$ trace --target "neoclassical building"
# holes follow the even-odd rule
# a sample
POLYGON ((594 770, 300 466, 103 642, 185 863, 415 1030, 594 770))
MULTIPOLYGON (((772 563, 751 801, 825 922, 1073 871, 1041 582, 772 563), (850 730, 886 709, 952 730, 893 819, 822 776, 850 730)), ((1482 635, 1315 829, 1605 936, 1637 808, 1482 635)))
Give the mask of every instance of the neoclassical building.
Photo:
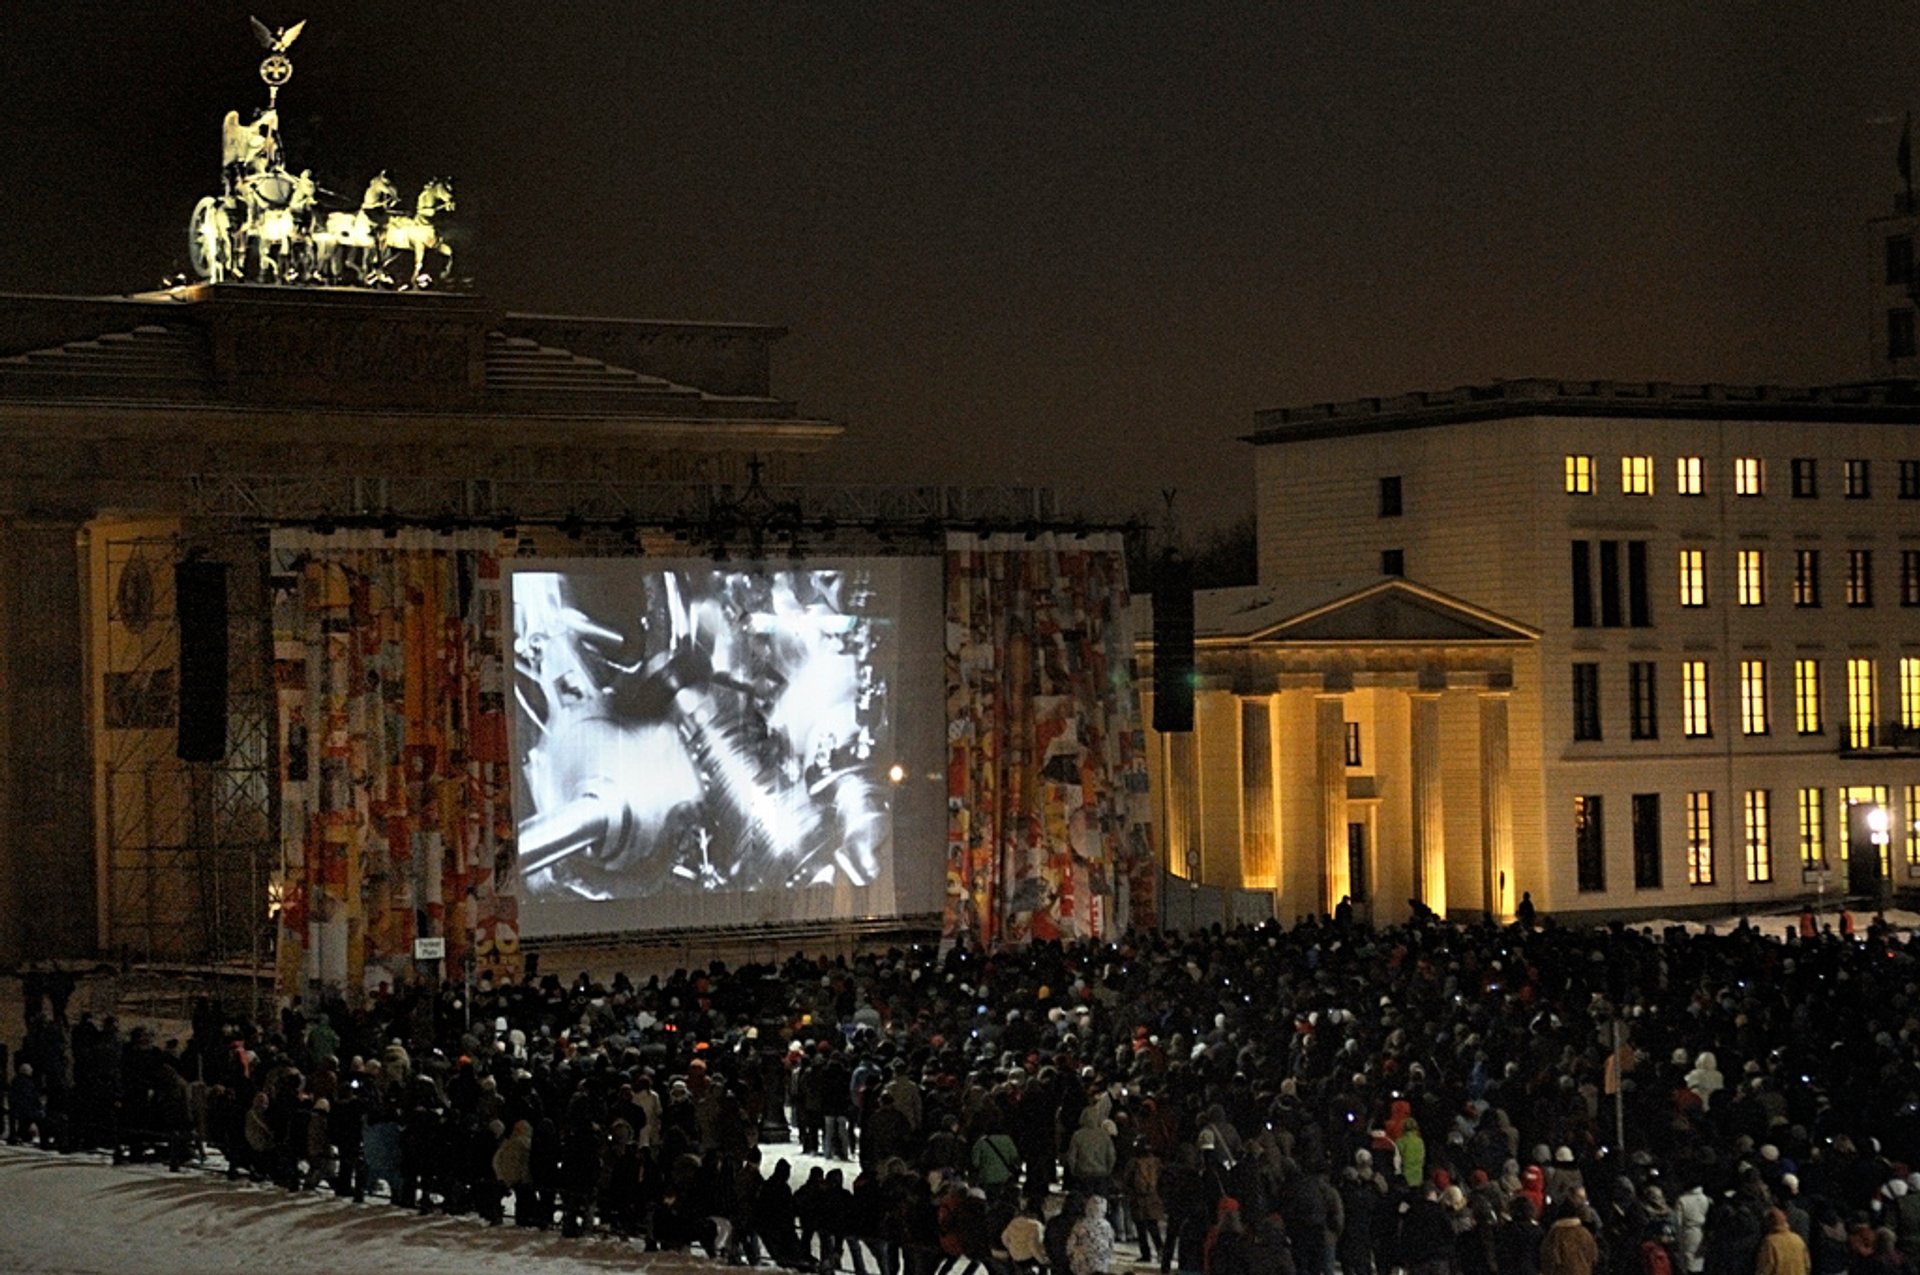
POLYGON ((1344 897, 1391 919, 1417 899, 1439 911, 1509 914, 1524 890, 1541 909, 1598 916, 1742 910, 1827 891, 1874 895, 1920 879, 1920 394, 1906 381, 1807 389, 1532 380, 1262 412, 1246 441, 1255 447, 1260 585, 1196 599, 1196 731, 1150 741, 1170 872, 1210 885, 1271 890, 1281 918, 1328 910, 1344 897))

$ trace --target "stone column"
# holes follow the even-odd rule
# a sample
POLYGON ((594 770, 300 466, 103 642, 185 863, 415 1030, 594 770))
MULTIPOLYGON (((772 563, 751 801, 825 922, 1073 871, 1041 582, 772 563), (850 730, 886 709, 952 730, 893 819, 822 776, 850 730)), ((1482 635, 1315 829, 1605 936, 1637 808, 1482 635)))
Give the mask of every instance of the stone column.
POLYGON ((1411 810, 1413 829, 1413 869, 1415 896, 1436 913, 1445 916, 1448 905, 1448 884, 1446 878, 1445 821, 1440 734, 1440 692, 1420 689, 1410 694, 1411 810))
POLYGON ((1241 697, 1241 766, 1243 823, 1241 841, 1240 879, 1243 886, 1270 889, 1278 883, 1274 811, 1274 761, 1271 719, 1272 697, 1265 694, 1241 697))
POLYGON ((1201 879, 1198 833, 1198 780, 1194 732, 1170 732, 1160 735, 1164 748, 1164 772, 1167 777, 1165 806, 1167 867, 1171 873, 1197 883, 1201 879))
POLYGON ((0 960, 88 954, 98 950, 96 864, 86 671, 81 537, 84 521, 74 517, 35 517, 0 525, 0 646, 6 653, 4 704, 4 781, 0 781, 0 940, 0 960))
POLYGON ((1511 919, 1514 892, 1508 711, 1509 693, 1505 690, 1493 690, 1480 693, 1480 755, 1483 870, 1483 908, 1488 915, 1502 921, 1511 919))
POLYGON ((1317 693, 1315 697, 1315 717, 1316 773, 1319 789, 1319 810, 1324 852, 1323 882, 1324 890, 1323 908, 1330 913, 1351 891, 1349 875, 1346 757, 1343 696, 1338 693, 1317 693))

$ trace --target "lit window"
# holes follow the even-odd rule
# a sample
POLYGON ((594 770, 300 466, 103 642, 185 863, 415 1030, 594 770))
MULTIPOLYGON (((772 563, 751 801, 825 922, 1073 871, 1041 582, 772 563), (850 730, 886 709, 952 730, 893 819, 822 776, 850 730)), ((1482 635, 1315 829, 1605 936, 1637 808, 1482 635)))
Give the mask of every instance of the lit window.
POLYGON ((1350 721, 1345 723, 1345 764, 1350 767, 1362 766, 1361 731, 1360 723, 1350 721))
POLYGON ((1658 739, 1656 665, 1650 661, 1634 661, 1629 664, 1630 686, 1630 737, 1637 740, 1658 739))
POLYGON ((1900 725, 1907 730, 1920 729, 1920 658, 1902 656, 1899 661, 1899 687, 1900 725))
POLYGON ((1622 493, 1630 495, 1652 495, 1654 487, 1653 472, 1653 457, 1644 455, 1622 456, 1621 467, 1622 493))
POLYGON ((1739 605, 1745 607, 1757 607, 1765 605, 1765 550, 1750 549, 1737 551, 1737 600, 1739 605))
POLYGON ((1742 733, 1749 736, 1766 735, 1769 731, 1766 691, 1766 665, 1764 661, 1746 660, 1740 662, 1741 712, 1742 733))
POLYGON ((1791 495, 1796 498, 1817 498, 1817 461, 1812 458, 1796 458, 1791 461, 1791 495))
POLYGON ((1714 879, 1712 793, 1708 791, 1694 791, 1687 794, 1687 852, 1688 884, 1696 886, 1712 885, 1714 879))
POLYGON ((1601 730, 1599 687, 1599 667, 1597 663, 1581 662, 1572 665, 1572 734, 1575 741, 1596 741, 1602 739, 1601 730))
POLYGON ((1903 792, 1905 823, 1905 854, 1909 869, 1920 867, 1920 818, 1915 817, 1920 810, 1920 785, 1905 785, 1903 792))
POLYGON ((1920 460, 1905 459, 1898 461, 1898 498, 1902 500, 1913 500, 1920 499, 1920 460))
POLYGON ((1920 606, 1920 550, 1901 550, 1901 606, 1906 607, 1920 606))
POLYGON ((1816 659, 1799 659, 1794 663, 1796 733, 1803 735, 1819 734, 1823 730, 1821 704, 1819 663, 1816 659))
POLYGON ((1798 791, 1800 852, 1803 871, 1818 871, 1825 863, 1823 827, 1825 792, 1820 788, 1803 788, 1798 791))
POLYGON ((1703 549, 1681 549, 1679 553, 1679 600, 1682 607, 1702 607, 1706 605, 1706 581, 1703 549))
POLYGON ((1794 605, 1801 608, 1816 608, 1820 606, 1820 551, 1816 549, 1797 549, 1795 553, 1794 605))
POLYGON ((1773 879, 1770 828, 1770 789, 1745 790, 1744 797, 1746 878, 1749 883, 1767 883, 1773 879))
POLYGON ((1703 661, 1683 661, 1681 665, 1682 680, 1683 734, 1689 738, 1711 737, 1711 718, 1709 706, 1709 676, 1707 663, 1703 661))
POLYGON ((1565 491, 1570 494, 1590 494, 1593 490, 1593 480, 1594 474, 1593 457, 1581 455, 1566 455, 1565 460, 1565 491))
POLYGON ((1756 497, 1764 494, 1764 464, 1760 458, 1750 457, 1735 458, 1734 465, 1735 495, 1745 497, 1756 497))
POLYGON ((1875 661, 1868 659, 1848 659, 1847 664, 1848 711, 1848 743, 1850 748, 1859 749, 1871 747, 1874 741, 1875 713, 1875 661))
POLYGON ((1864 499, 1870 497, 1870 461, 1863 459, 1847 459, 1843 463, 1844 493, 1846 499, 1864 499))
POLYGON ((1872 607, 1872 551, 1868 549, 1854 549, 1848 551, 1848 569, 1846 587, 1846 600, 1849 607, 1872 607))
POLYGON ((1603 891, 1605 887, 1603 801, 1600 795, 1575 795, 1574 810, 1577 888, 1584 892, 1603 891))
POLYGON ((1702 456, 1682 456, 1677 459, 1676 490, 1679 495, 1694 496, 1702 495, 1704 491, 1703 478, 1704 468, 1702 456))

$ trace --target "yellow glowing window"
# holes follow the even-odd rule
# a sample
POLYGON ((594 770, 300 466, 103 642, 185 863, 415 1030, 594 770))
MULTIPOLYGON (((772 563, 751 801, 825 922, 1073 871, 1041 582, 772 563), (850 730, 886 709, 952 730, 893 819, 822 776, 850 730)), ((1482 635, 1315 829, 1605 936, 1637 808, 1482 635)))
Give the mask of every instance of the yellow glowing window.
POLYGON ((1592 456, 1568 454, 1565 458, 1565 491, 1570 494, 1589 494, 1593 491, 1594 469, 1594 461, 1592 456))
POLYGON ((1702 738, 1711 736, 1711 719, 1709 703, 1709 676, 1707 663, 1703 661, 1683 661, 1681 665, 1683 735, 1690 738, 1702 738))
POLYGON ((1820 734, 1823 729, 1822 721, 1819 661, 1812 659, 1795 660, 1794 671, 1795 701, 1795 723, 1797 733, 1803 735, 1820 734))
POLYGON ((1744 794, 1746 880, 1751 883, 1765 883, 1773 880, 1770 826, 1770 790, 1747 790, 1744 794))
POLYGON ((1875 662, 1870 659, 1848 659, 1847 664, 1848 711, 1848 745, 1855 749, 1871 747, 1874 741, 1875 713, 1875 662))
POLYGON ((1652 495, 1654 490, 1653 469, 1653 457, 1644 455, 1622 456, 1621 467, 1622 494, 1635 495, 1652 495))
POLYGON ((1740 669, 1742 734, 1748 735, 1764 735, 1769 733, 1766 691, 1766 665, 1764 661, 1741 661, 1740 669))
POLYGON ((1823 826, 1825 795, 1822 788, 1803 788, 1798 791, 1799 827, 1802 869, 1806 871, 1818 870, 1825 862, 1823 826))
POLYGON ((1679 553, 1678 576, 1680 605, 1684 607, 1702 607, 1706 605, 1706 576, 1704 562, 1704 551, 1699 549, 1681 549, 1679 553))
POLYGON ((1899 662, 1899 687, 1900 725, 1907 729, 1920 728, 1920 658, 1902 657, 1899 662))
POLYGON ((1765 606, 1766 556, 1764 549, 1739 550, 1737 557, 1737 598, 1739 606, 1748 607, 1765 606))
POLYGON ((1764 493, 1764 463, 1760 458, 1750 457, 1741 457, 1734 460, 1734 473, 1735 495, 1745 497, 1757 497, 1764 493))
POLYGON ((1920 785, 1905 785, 1903 792, 1903 808, 1905 832, 1905 856, 1909 867, 1920 867, 1920 785))
POLYGON ((1682 456, 1677 459, 1676 490, 1679 495, 1698 496, 1704 493, 1703 476, 1704 471, 1703 460, 1700 456, 1682 456))
POLYGON ((1687 864, 1689 885, 1711 885, 1714 881, 1712 792, 1708 791, 1694 791, 1687 794, 1687 864))

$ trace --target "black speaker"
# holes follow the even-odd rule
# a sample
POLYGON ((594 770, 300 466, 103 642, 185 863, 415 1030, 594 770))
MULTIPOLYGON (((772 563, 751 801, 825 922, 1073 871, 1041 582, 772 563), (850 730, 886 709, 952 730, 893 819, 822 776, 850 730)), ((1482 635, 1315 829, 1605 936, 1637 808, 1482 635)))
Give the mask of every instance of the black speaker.
POLYGON ((227 745, 228 647, 227 570, 225 563, 187 562, 175 566, 175 597, 180 636, 179 693, 176 754, 184 762, 217 762, 224 758, 227 745))
POLYGON ((1159 732, 1188 732, 1193 729, 1195 665, 1194 648, 1194 610, 1192 575, 1189 563, 1170 552, 1162 557, 1156 570, 1152 593, 1154 622, 1153 653, 1154 681, 1153 728, 1159 732))

